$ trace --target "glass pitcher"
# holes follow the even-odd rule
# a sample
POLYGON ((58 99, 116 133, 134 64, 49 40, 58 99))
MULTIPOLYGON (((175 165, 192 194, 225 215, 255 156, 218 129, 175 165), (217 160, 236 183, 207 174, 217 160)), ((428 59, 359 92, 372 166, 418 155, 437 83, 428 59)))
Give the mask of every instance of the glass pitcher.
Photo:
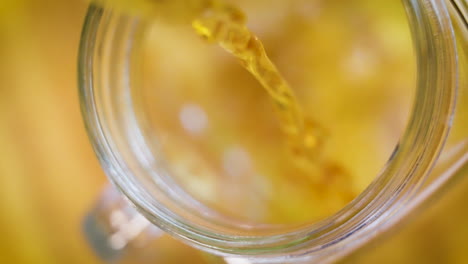
MULTIPOLYGON (((366 114, 351 111, 372 100, 391 105, 390 119, 402 115, 394 127, 402 127, 383 141, 365 134, 362 142, 356 142, 348 129, 342 133, 343 139, 333 140, 327 154, 337 160, 326 164, 337 176, 348 167, 352 174, 372 174, 371 181, 363 183, 334 181, 317 189, 322 194, 310 198, 301 185, 308 186, 307 180, 296 178, 293 172, 282 179, 282 164, 288 152, 274 142, 281 140, 275 118, 261 89, 237 88, 236 81, 243 84, 251 82, 240 67, 230 67, 230 58, 201 41, 197 45, 185 30, 173 25, 163 26, 95 6, 89 8, 83 31, 79 59, 79 78, 82 112, 91 142, 103 168, 113 185, 107 188, 95 207, 85 219, 84 230, 91 246, 105 261, 122 263, 126 261, 170 263, 320 263, 336 261, 376 238, 447 190, 458 179, 467 175, 468 143, 468 94, 466 78, 468 31, 468 3, 463 0, 404 0, 401 5, 405 8, 415 53, 414 90, 405 97, 398 97, 408 86, 397 89, 395 97, 386 91, 377 97, 362 98, 370 95, 356 90, 357 98, 347 98, 351 108, 344 111, 363 119, 366 114), (360 170, 354 155, 365 160, 361 163, 374 163, 373 157, 386 157, 383 163, 375 162, 376 170, 360 170), (376 151, 375 144, 386 141, 390 151, 376 151), (353 189, 353 194, 341 198, 340 193, 347 188, 353 189), (406 100, 411 107, 398 106, 394 104, 406 100), (223 78, 234 75, 236 79, 226 83, 223 78), (185 59, 197 62, 186 67, 185 59), (207 62, 213 69, 204 71, 207 62), (256 175, 271 173, 272 177, 256 175), (341 143, 354 141, 348 146, 341 143), (169 52, 177 46, 177 52, 169 52)), ((337 65, 325 62, 294 69, 294 58, 306 62, 307 49, 327 50, 327 40, 297 45, 278 44, 274 34, 285 34, 283 38, 294 42, 291 31, 280 26, 289 22, 295 37, 314 33, 297 26, 305 24, 324 30, 333 29, 334 23, 316 25, 316 10, 325 9, 313 1, 272 2, 255 1, 245 5, 255 11, 251 26, 265 42, 266 49, 277 55, 274 59, 281 62, 282 49, 286 61, 280 70, 292 79, 293 87, 300 86, 301 75, 337 65), (295 19, 298 13, 305 18, 295 19)), ((327 95, 340 108, 340 91, 334 91, 335 95, 316 91, 325 89, 306 87, 295 92, 307 112, 324 111, 318 123, 332 126, 324 134, 335 135, 348 123, 358 131, 377 131, 382 114, 376 110, 369 125, 355 126, 357 119, 330 121, 327 95)), ((368 72, 390 62, 373 63, 365 44, 358 47, 345 64, 348 73, 346 83, 355 82, 357 77, 372 79, 368 72)), ((355 28, 364 27, 366 20, 359 20, 359 10, 346 7, 337 16, 357 12, 355 28)), ((398 48, 396 35, 378 30, 380 36, 394 38, 390 48, 398 48)), ((324 82, 336 82, 331 74, 324 82)), ((338 34, 330 38, 340 41, 338 34)), ((341 57, 341 48, 335 53, 341 57)))

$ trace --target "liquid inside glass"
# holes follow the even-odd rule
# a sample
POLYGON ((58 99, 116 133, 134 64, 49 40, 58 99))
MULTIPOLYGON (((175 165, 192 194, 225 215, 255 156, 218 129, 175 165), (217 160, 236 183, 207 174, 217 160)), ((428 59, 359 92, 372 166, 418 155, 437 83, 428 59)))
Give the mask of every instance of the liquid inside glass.
POLYGON ((165 23, 157 20, 149 22, 139 36, 138 46, 133 53, 131 78, 133 102, 139 124, 157 147, 158 159, 163 160, 168 174, 192 197, 225 216, 241 221, 258 224, 308 224, 327 217, 341 209, 367 187, 385 165, 405 127, 410 111, 415 83, 416 69, 410 34, 402 3, 386 0, 385 4, 368 1, 275 0, 271 1, 238 1, 206 10, 190 24, 165 23))

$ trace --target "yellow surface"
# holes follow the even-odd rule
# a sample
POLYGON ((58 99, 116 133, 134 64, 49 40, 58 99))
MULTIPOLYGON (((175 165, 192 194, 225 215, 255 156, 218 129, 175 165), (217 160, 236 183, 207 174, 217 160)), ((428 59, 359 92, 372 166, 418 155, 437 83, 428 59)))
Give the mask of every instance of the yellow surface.
MULTIPOLYGON (((76 66, 78 42, 86 7, 82 1, 46 1, 18 0, 5 0, 0 3, 0 191, 0 263, 100 263, 88 249, 81 233, 81 220, 104 184, 105 179, 90 147, 80 117, 76 84, 76 66)), ((348 258, 344 263, 468 263, 468 214, 467 203, 468 179, 459 184, 451 193, 422 215, 416 216, 411 223, 394 232, 385 238, 348 258)))

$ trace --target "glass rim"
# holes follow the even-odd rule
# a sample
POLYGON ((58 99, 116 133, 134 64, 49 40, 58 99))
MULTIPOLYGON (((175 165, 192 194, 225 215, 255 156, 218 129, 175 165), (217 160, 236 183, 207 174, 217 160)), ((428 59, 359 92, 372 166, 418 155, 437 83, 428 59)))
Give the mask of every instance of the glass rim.
POLYGON ((220 231, 226 228, 215 224, 205 225, 197 224, 187 218, 175 215, 147 193, 143 185, 137 181, 121 167, 123 161, 116 158, 109 136, 105 132, 105 118, 99 110, 95 94, 100 88, 96 81, 97 54, 103 46, 101 42, 105 41, 104 31, 118 30, 115 23, 110 27, 101 20, 110 16, 111 11, 92 6, 89 8, 82 34, 79 56, 79 89, 83 118, 93 146, 101 163, 110 179, 139 210, 143 215, 166 232, 187 242, 194 246, 213 253, 234 256, 247 256, 259 259, 282 261, 313 256, 317 258, 325 256, 345 254, 346 249, 355 248, 379 232, 392 226, 405 212, 405 205, 414 198, 437 159, 448 135, 455 104, 457 84, 457 61, 455 39, 449 15, 443 1, 404 0, 411 28, 417 56, 418 74, 416 98, 410 120, 404 134, 390 159, 380 175, 355 199, 338 213, 322 221, 303 228, 274 235, 232 235, 240 230, 220 231))

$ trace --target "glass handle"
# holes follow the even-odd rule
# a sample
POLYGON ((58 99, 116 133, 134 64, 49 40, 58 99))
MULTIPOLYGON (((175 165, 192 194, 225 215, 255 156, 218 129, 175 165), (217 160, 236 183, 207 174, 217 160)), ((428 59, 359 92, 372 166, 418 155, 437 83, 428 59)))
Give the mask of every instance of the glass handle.
POLYGON ((172 238, 150 222, 143 216, 112 186, 108 186, 101 195, 96 204, 84 219, 83 230, 86 239, 90 246, 98 257, 106 263, 152 263, 167 264, 180 263, 203 264, 255 264, 247 259, 233 258, 224 258, 215 256, 190 247, 172 238))
POLYGON ((115 188, 109 186, 103 192, 96 205, 88 214, 85 218, 83 227, 85 236, 89 244, 97 255, 106 262, 115 262, 122 258, 127 250, 137 247, 143 247, 151 241, 164 234, 162 231, 153 225, 141 215, 120 194, 115 188))

